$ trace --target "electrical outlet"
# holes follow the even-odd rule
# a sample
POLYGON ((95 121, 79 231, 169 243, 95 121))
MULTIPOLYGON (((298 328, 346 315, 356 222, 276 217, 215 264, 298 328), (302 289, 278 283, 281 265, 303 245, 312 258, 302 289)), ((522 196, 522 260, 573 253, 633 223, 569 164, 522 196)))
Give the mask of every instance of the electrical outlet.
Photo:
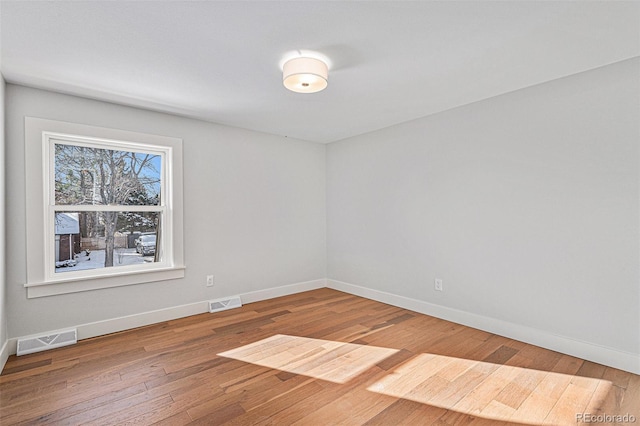
POLYGON ((436 278, 434 282, 434 289, 437 291, 443 291, 443 281, 442 279, 438 279, 436 278))
POLYGON ((211 287, 214 286, 214 276, 212 275, 207 275, 206 280, 206 285, 207 287, 211 287))

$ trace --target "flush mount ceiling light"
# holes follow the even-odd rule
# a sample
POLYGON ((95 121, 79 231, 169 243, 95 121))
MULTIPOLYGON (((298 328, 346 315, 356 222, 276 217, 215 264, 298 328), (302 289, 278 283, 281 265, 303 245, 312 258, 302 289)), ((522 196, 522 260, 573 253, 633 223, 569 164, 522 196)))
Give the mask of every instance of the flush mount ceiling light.
POLYGON ((307 57, 300 57, 291 59, 284 63, 283 68, 283 83, 286 88, 297 93, 313 93, 318 92, 326 88, 328 84, 328 67, 326 63, 318 59, 307 57))

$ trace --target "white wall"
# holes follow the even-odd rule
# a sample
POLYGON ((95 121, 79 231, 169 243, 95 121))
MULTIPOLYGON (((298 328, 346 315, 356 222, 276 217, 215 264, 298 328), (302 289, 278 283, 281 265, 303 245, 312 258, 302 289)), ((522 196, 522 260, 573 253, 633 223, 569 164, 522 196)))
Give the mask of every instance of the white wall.
POLYGON ((6 89, 7 117, 7 212, 10 224, 7 230, 7 293, 9 334, 11 338, 216 298, 324 278, 326 261, 325 198, 325 146, 148 111, 8 84, 6 89), (25 208, 24 116, 30 116, 183 138, 184 159, 185 262, 187 267, 185 279, 33 299, 26 299, 25 272, 25 208), (206 274, 215 274, 216 285, 210 289, 205 286, 206 274))
POLYGON ((6 135, 7 299, 9 338, 145 312, 233 294, 256 291, 325 277, 381 294, 385 292, 415 301, 482 318, 635 356, 640 355, 640 223, 640 171, 639 166, 640 62, 637 58, 451 110, 425 118, 328 145, 314 144, 168 115, 12 85, 6 87, 6 135), (25 289, 25 244, 24 115, 184 138, 185 164, 185 255, 187 268, 186 279, 27 300, 25 289), (205 274, 216 274, 216 288, 204 287, 205 274), (444 279, 445 292, 433 292, 433 278, 444 279))
POLYGON ((382 130, 330 144, 327 151, 327 220, 328 278, 349 285, 392 294, 484 318, 580 342, 618 352, 631 361, 640 359, 639 220, 640 60, 636 58, 503 95, 382 130), (445 292, 433 291, 435 277, 444 279, 445 292))

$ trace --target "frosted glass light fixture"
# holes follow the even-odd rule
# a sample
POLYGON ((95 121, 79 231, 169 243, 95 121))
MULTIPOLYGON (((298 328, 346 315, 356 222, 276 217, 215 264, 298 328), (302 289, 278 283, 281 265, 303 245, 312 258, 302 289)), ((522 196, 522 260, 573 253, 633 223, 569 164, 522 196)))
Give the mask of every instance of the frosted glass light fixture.
POLYGON ((283 83, 286 88, 297 93, 313 93, 318 92, 326 88, 328 84, 328 67, 326 63, 318 59, 306 57, 299 57, 287 61, 283 66, 283 83))

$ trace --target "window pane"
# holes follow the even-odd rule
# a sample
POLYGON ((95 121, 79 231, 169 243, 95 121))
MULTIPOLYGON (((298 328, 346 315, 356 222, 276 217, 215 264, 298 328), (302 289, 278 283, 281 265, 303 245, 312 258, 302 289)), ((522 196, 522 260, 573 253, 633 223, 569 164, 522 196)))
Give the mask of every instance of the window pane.
POLYGON ((55 212, 55 273, 150 263, 160 261, 156 246, 158 235, 158 227, 161 217, 161 212, 125 212, 108 211, 104 212, 55 212))
POLYGON ((161 156, 156 154, 113 150, 56 143, 54 162, 55 186, 55 204, 63 205, 159 205, 161 194, 161 156))

